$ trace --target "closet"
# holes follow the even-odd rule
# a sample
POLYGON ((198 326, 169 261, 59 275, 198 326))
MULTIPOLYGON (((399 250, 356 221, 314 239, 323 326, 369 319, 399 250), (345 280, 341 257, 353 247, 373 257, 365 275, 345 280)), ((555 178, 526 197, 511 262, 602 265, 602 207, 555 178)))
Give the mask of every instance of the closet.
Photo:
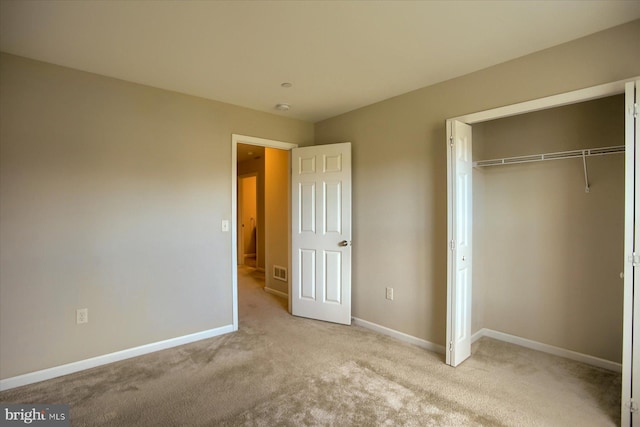
POLYGON ((571 351, 602 361, 601 366, 619 368, 622 359, 624 239, 624 199, 625 195, 624 154, 625 135, 624 94, 473 124, 473 245, 471 333, 486 335, 504 334, 571 351))

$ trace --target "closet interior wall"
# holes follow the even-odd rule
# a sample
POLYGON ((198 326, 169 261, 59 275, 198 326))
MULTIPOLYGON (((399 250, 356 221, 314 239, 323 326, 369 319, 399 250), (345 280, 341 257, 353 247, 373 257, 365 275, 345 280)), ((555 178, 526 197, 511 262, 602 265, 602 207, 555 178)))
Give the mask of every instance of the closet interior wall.
MULTIPOLYGON (((473 332, 486 328, 620 363, 622 346, 623 268, 624 184, 624 154, 614 154, 587 158, 591 192, 585 193, 583 165, 581 158, 478 168, 474 168, 474 245, 472 326, 473 332)), ((624 145, 624 95, 615 96, 481 123, 473 124, 473 161, 479 160, 619 145, 624 145)))

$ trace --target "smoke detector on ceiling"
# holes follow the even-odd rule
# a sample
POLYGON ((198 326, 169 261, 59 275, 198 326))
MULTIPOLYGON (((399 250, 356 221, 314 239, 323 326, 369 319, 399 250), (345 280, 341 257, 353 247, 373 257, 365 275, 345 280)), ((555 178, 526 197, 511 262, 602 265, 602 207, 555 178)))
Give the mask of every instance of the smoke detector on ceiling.
POLYGON ((284 103, 280 103, 275 106, 275 108, 276 110, 281 111, 287 111, 291 108, 289 104, 284 103))

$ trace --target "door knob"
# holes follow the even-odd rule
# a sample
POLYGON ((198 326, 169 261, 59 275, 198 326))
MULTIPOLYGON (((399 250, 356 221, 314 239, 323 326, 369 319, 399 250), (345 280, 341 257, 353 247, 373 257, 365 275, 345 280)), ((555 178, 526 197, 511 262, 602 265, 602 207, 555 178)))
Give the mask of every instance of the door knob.
POLYGON ((344 247, 348 246, 348 242, 345 240, 344 240, 340 242, 339 241, 338 246, 343 247, 344 247))

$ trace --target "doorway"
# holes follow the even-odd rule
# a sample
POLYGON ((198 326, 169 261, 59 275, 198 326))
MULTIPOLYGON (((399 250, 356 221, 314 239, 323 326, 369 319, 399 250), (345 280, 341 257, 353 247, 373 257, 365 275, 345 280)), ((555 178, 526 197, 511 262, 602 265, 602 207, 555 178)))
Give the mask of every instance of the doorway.
MULTIPOLYGON (((638 203, 637 189, 634 185, 636 177, 636 136, 638 129, 636 96, 638 83, 630 79, 537 100, 464 116, 447 120, 448 165, 449 169, 448 179, 449 209, 448 234, 450 243, 448 254, 448 297, 447 338, 449 346, 447 353, 447 364, 455 366, 469 356, 458 356, 455 352, 470 353, 471 311, 471 303, 461 303, 461 296, 468 297, 471 291, 471 269, 463 275, 456 275, 459 255, 456 249, 457 237, 464 224, 471 224, 473 220, 471 207, 473 194, 470 177, 467 181, 469 185, 462 188, 469 190, 460 192, 458 186, 461 181, 455 169, 465 169, 471 161, 471 140, 470 125, 486 121, 559 106, 573 104, 622 93, 626 93, 624 104, 626 155, 625 153, 624 206, 625 227, 624 238, 624 297, 622 373, 623 384, 622 397, 623 406, 622 416, 623 424, 629 423, 634 403, 630 398, 631 382, 631 353, 637 354, 631 346, 631 334, 632 326, 637 320, 633 313, 637 307, 633 305, 634 272, 632 266, 633 237, 635 233, 633 218, 633 205, 638 203), (460 206, 465 207, 466 212, 460 212, 460 206), (468 145, 457 143, 468 140, 468 145), (467 277, 464 281, 457 280, 460 277, 467 277), (461 199, 466 194, 468 198, 461 199)), ((469 254, 461 254, 471 266, 474 253, 469 250, 469 254)), ((521 262, 527 262, 525 248, 521 248, 521 262)), ((588 180, 585 189, 589 190, 588 180)))
POLYGON ((472 337, 489 336, 517 344, 525 339, 544 345, 557 347, 553 353, 563 356, 561 349, 577 352, 569 357, 616 372, 621 371, 623 282, 620 276, 623 269, 624 215, 624 94, 473 124, 473 231, 474 253, 472 313, 472 337))
POLYGON ((288 299, 288 306, 290 312, 290 284, 287 272, 290 271, 290 190, 289 186, 290 164, 290 150, 298 145, 284 142, 234 134, 232 138, 232 226, 232 277, 233 323, 234 330, 238 330, 238 265, 244 266, 255 261, 255 270, 264 273, 264 290, 288 299), (253 199, 252 180, 255 179, 255 211, 252 211, 252 202, 248 202, 251 213, 244 212, 240 197, 253 199), (252 252, 255 241, 255 259, 252 252), (250 189, 246 192, 245 183, 250 189))

